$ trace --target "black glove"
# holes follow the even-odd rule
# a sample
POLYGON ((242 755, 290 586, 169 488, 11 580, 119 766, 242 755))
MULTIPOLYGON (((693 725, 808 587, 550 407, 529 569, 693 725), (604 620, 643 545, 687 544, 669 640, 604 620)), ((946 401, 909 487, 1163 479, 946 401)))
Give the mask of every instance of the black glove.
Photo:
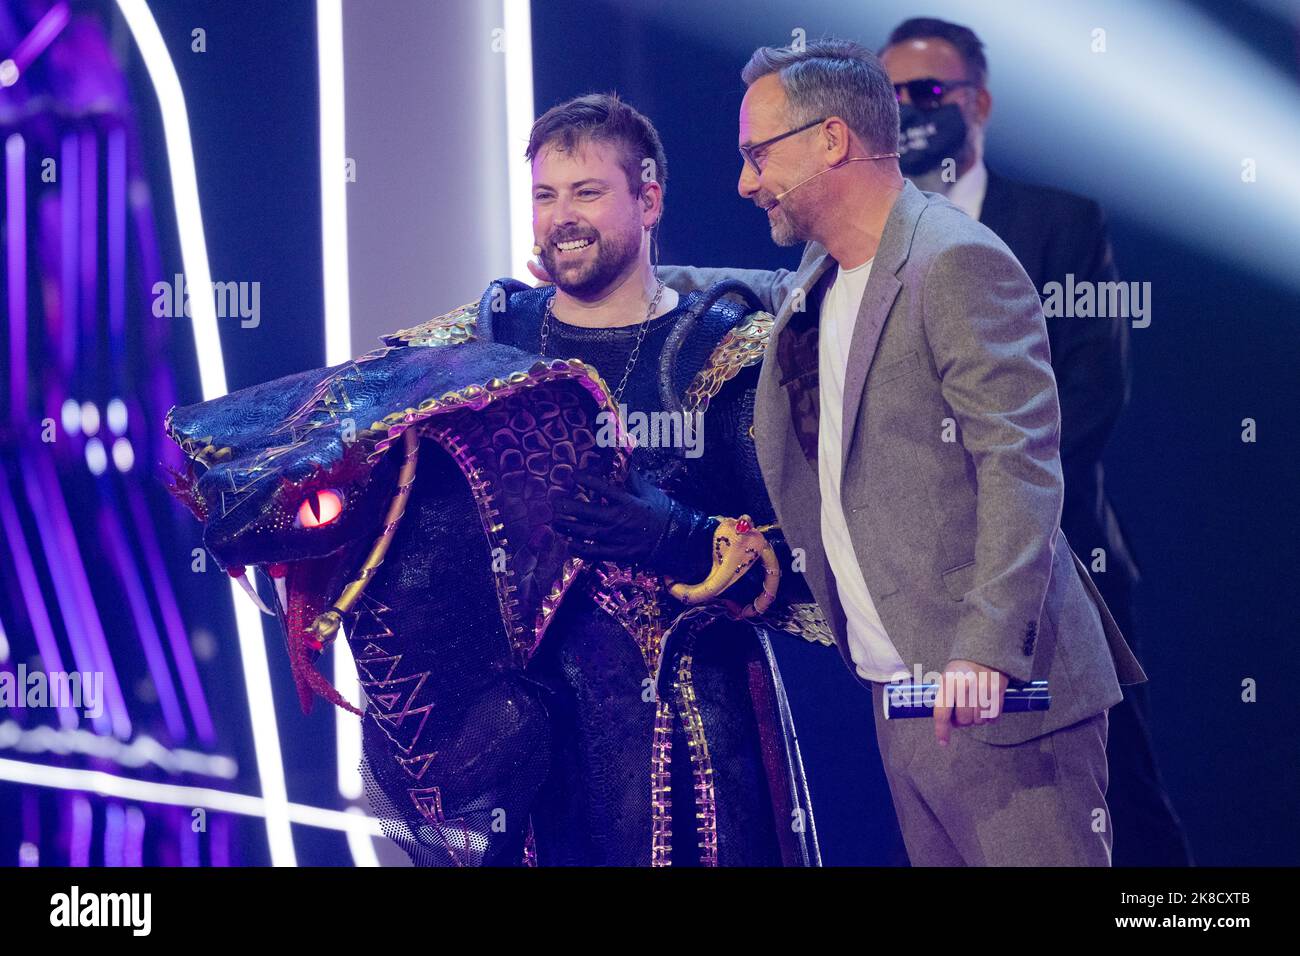
POLYGON ((571 498, 558 500, 554 506, 556 514, 555 529, 570 539, 573 553, 585 559, 613 561, 622 564, 646 564, 659 571, 694 579, 693 574, 703 576, 711 565, 712 521, 706 516, 675 501, 646 479, 635 468, 630 468, 624 486, 620 489, 596 474, 581 472, 575 475, 576 483, 587 490, 592 499, 590 503, 571 498))

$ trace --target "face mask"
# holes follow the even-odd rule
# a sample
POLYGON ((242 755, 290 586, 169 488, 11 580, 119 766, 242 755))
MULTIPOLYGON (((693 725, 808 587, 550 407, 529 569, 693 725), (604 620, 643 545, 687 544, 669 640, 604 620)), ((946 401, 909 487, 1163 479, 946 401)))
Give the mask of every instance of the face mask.
POLYGON ((901 172, 907 176, 919 175, 935 169, 947 158, 954 158, 967 138, 967 126, 958 104, 950 103, 931 110, 921 110, 910 104, 900 104, 900 116, 899 163, 901 172))

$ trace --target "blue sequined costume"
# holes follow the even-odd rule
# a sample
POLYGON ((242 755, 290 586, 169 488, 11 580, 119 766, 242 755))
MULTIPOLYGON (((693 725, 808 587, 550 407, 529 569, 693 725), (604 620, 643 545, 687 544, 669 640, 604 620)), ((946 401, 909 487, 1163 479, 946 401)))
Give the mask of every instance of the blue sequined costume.
MULTIPOLYGON (((761 708, 785 705, 765 628, 718 618, 674 648, 677 654, 689 656, 690 690, 678 683, 671 730, 671 864, 694 865, 712 858, 725 865, 773 865, 816 861, 815 837, 788 719, 784 728, 761 708), (780 728, 784 738, 773 767, 764 765, 763 736, 780 728), (803 834, 790 830, 794 806, 802 807, 803 834), (787 796, 783 780, 768 780, 769 773, 798 780, 787 796)), ((586 588, 568 598, 528 671, 547 686, 554 725, 552 773, 540 791, 534 817, 539 863, 647 864, 645 771, 654 737, 654 702, 646 700, 647 663, 633 624, 608 610, 618 587, 593 575, 586 588)), ((677 448, 636 447, 631 456, 633 466, 683 506, 647 564, 649 571, 691 581, 703 579, 711 564, 712 516, 749 514, 759 523, 773 521, 749 433, 756 363, 742 368, 708 401, 701 455, 689 459, 677 448)), ((622 398, 627 414, 664 412, 673 395, 685 392, 726 333, 744 320, 745 309, 721 299, 692 321, 690 334, 681 334, 691 312, 700 310, 704 294, 687 295, 676 309, 651 320, 622 398)), ((531 289, 506 280, 489 287, 480 304, 480 335, 490 314, 492 339, 539 353, 542 316, 553 288, 531 289)), ((546 357, 578 358, 600 370, 611 386, 624 369, 639 331, 637 324, 611 329, 572 326, 552 317, 546 357)), ((659 587, 655 592, 663 624, 687 610, 659 587)), ((782 605, 801 599, 797 574, 786 574, 782 605)))
MULTIPOLYGON (((178 491, 205 523, 205 543, 224 568, 250 566, 284 576, 279 613, 305 707, 322 680, 313 670, 315 626, 333 616, 348 638, 366 696, 363 769, 371 804, 391 838, 424 865, 816 865, 819 861, 813 819, 790 715, 769 643, 783 630, 824 644, 831 640, 776 529, 766 533, 784 568, 776 601, 758 619, 733 621, 713 603, 690 609, 669 594, 663 577, 698 583, 711 569, 714 516, 750 515, 758 525, 773 522, 750 435, 754 382, 771 318, 721 298, 721 290, 687 295, 676 310, 651 320, 621 400, 629 412, 702 413, 702 455, 639 444, 629 455, 596 442, 595 419, 630 354, 638 328, 587 329, 552 320, 545 362, 538 362, 540 324, 549 290, 504 280, 490 285, 480 301, 384 339, 384 347, 334 369, 313 370, 169 413, 168 432, 203 473, 183 476, 178 491), (674 499, 672 518, 651 556, 639 568, 575 560, 550 525, 549 497, 572 489, 571 470, 595 464, 616 474, 630 465, 674 499), (301 517, 329 493, 341 500, 341 513, 329 526, 303 528, 301 517)), ((742 602, 758 592, 756 568, 726 594, 742 602)))

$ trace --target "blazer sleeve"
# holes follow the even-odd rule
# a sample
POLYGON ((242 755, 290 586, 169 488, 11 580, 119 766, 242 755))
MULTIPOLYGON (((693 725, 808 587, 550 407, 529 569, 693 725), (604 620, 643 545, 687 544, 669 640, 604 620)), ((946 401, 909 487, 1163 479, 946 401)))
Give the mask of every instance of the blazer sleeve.
POLYGON ((952 244, 937 255, 928 270, 922 294, 922 321, 941 382, 942 395, 957 424, 960 442, 976 470, 975 580, 966 598, 948 659, 965 659, 997 669, 1018 680, 1029 680, 1032 661, 1020 649, 1028 628, 1036 632, 1051 576, 1054 542, 1063 503, 1063 481, 1059 455, 1060 411, 1044 319, 1037 291, 1019 263, 1001 243, 972 240, 952 244))
POLYGON ((732 279, 742 281, 754 291, 762 303, 765 310, 776 315, 793 288, 795 272, 784 269, 769 271, 720 267, 660 266, 656 271, 665 284, 682 294, 698 290, 702 291, 721 281, 732 279))

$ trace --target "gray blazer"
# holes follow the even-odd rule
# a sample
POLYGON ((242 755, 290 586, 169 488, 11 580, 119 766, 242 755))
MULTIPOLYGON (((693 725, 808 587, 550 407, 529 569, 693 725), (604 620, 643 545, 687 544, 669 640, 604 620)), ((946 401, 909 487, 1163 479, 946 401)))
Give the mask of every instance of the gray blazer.
MULTIPOLYGON (((888 217, 861 304, 852 341, 844 394, 842 471, 842 504, 863 576, 889 636, 908 667, 939 672, 950 659, 967 659, 996 669, 1019 681, 1048 679, 1054 702, 1047 712, 1013 714, 966 730, 989 743, 1015 744, 1093 716, 1121 700, 1120 685, 1147 680, 1090 577, 1059 529, 1063 495, 1059 447, 1060 413, 1040 298, 1022 267, 998 236, 947 201, 907 183, 888 217)), ((824 248, 809 242, 796 272, 666 267, 659 274, 680 292, 732 277, 750 284, 776 318, 760 375, 753 418, 760 466, 786 541, 806 554, 805 578, 828 619, 850 671, 845 616, 821 541, 816 429, 817 413, 816 338, 821 297, 836 271, 824 248)))

